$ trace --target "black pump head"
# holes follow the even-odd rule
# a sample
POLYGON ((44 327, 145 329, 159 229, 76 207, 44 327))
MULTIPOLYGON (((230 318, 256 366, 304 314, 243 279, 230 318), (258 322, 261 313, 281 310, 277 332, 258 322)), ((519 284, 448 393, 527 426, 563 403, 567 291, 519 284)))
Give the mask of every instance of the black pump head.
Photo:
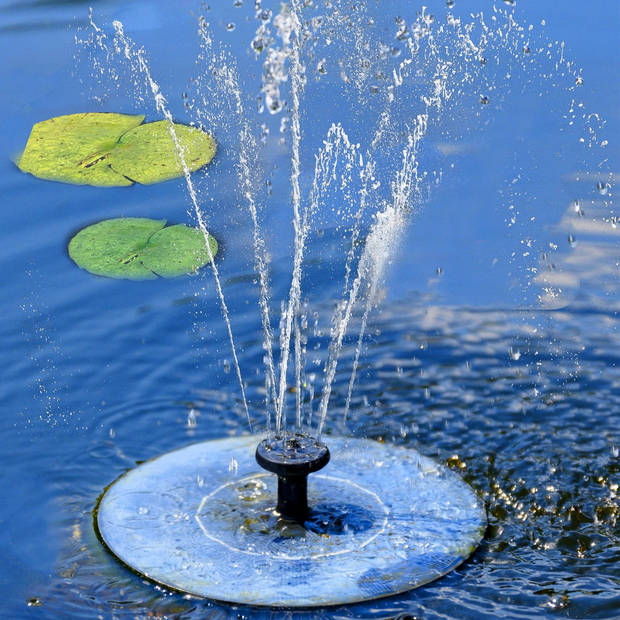
POLYGON ((316 439, 300 433, 290 435, 270 437, 262 441, 258 446, 256 452, 256 460, 260 466, 278 476, 278 499, 277 510, 282 516, 303 523, 308 515, 307 486, 307 475, 321 469, 329 462, 330 456, 327 446, 316 439))

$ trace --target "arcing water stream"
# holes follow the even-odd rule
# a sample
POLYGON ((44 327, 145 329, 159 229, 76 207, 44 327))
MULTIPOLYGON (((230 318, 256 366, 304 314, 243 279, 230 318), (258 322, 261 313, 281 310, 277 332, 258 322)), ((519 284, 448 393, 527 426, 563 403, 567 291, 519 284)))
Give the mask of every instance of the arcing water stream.
MULTIPOLYGON (((267 124, 257 125, 245 100, 256 91, 243 86, 230 51, 222 51, 214 41, 205 15, 199 18, 198 30, 201 46, 199 75, 193 83, 197 94, 188 108, 205 130, 231 129, 238 137, 238 170, 240 194, 247 205, 253 227, 254 263, 259 282, 259 307, 264 333, 268 427, 273 417, 276 434, 287 430, 287 387, 294 383, 296 429, 302 428, 305 393, 315 394, 305 378, 304 314, 302 308, 305 249, 319 212, 332 207, 339 215, 342 227, 350 222, 350 247, 344 260, 344 284, 331 321, 331 341, 325 359, 316 430, 320 436, 325 425, 333 383, 343 343, 357 308, 362 309, 345 406, 345 417, 349 409, 368 318, 379 297, 381 284, 406 225, 422 205, 433 182, 440 182, 442 171, 424 169, 420 163, 430 128, 447 139, 478 129, 476 125, 455 129, 439 123, 447 117, 456 118, 473 93, 479 93, 476 105, 484 108, 492 97, 501 98, 498 79, 514 80, 518 74, 526 89, 536 72, 553 87, 565 88, 570 99, 582 80, 578 70, 564 57, 564 44, 540 44, 532 29, 516 23, 510 8, 494 6, 489 16, 479 13, 465 23, 448 12, 444 22, 438 22, 424 7, 412 22, 397 18, 396 46, 391 48, 372 39, 373 22, 366 17, 365 6, 336 8, 329 1, 324 7, 293 0, 274 15, 257 0, 254 8, 259 25, 251 45, 258 58, 264 58, 260 90, 268 113, 282 116, 281 127, 290 124, 290 178, 292 221, 294 234, 291 282, 280 316, 279 361, 275 361, 276 338, 272 327, 267 255, 260 219, 264 206, 258 202, 260 144, 267 124), (304 156, 304 117, 315 102, 304 100, 311 59, 320 58, 316 68, 320 78, 326 73, 325 48, 338 45, 340 82, 334 89, 334 97, 341 97, 368 120, 374 114, 374 128, 364 145, 351 138, 350 133, 361 133, 344 118, 335 118, 322 144, 316 148, 314 174, 311 184, 302 182, 309 161, 304 156), (288 375, 292 347, 294 364, 294 381, 288 375), (281 92, 287 85, 290 101, 281 92), (376 100, 384 98, 377 113, 376 100)), ((171 135, 178 148, 170 111, 157 83, 152 79, 144 51, 130 41, 120 22, 114 22, 115 38, 112 45, 91 18, 92 40, 104 52, 113 77, 118 78, 111 60, 114 51, 130 63, 136 90, 144 78, 160 114, 170 122, 171 135)), ((213 271, 246 414, 250 418, 230 320, 215 262, 213 271)), ((179 155, 196 220, 206 236, 205 220, 198 194, 179 148, 179 155)), ((598 134, 602 122, 593 114, 584 117, 589 149, 606 146, 598 134)), ((574 98, 566 112, 575 119, 574 98)), ((526 238, 527 248, 536 242, 526 238)), ((312 398, 308 417, 312 420, 312 398)))
POLYGON ((158 84, 153 80, 142 49, 137 49, 125 34, 121 22, 115 21, 113 25, 117 36, 123 47, 125 57, 131 62, 136 62, 139 70, 144 76, 155 100, 156 108, 160 112, 167 122, 170 135, 174 143, 190 197, 196 219, 203 235, 211 264, 223 315, 226 325, 245 412, 251 429, 252 425, 247 404, 244 387, 238 360, 228 311, 218 272, 208 239, 209 234, 206 227, 203 214, 198 203, 198 198, 191 177, 184 153, 184 149, 177 138, 172 115, 167 107, 165 99, 158 84))

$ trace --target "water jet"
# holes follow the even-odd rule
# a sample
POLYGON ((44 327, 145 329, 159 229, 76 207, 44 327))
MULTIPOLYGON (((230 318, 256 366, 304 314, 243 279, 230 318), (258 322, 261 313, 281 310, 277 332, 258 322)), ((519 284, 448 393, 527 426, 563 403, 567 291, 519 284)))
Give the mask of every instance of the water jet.
MULTIPOLYGON (((407 44, 404 58, 392 67, 392 83, 384 94, 383 109, 365 149, 349 138, 341 124, 333 122, 315 158, 314 176, 306 202, 302 176, 300 101, 305 89, 304 43, 307 33, 301 4, 295 0, 273 19, 282 45, 271 42, 272 51, 265 63, 262 92, 272 113, 284 73, 290 81, 289 104, 291 145, 290 180, 294 235, 291 279, 280 316, 279 361, 274 359, 266 260, 249 169, 257 157, 234 63, 222 69, 218 58, 212 62, 217 79, 209 86, 227 102, 229 89, 237 95, 233 117, 238 126, 240 179, 251 215, 265 349, 267 425, 276 433, 265 438, 254 435, 205 442, 164 454, 124 475, 107 490, 98 506, 97 523, 102 540, 120 560, 151 580, 190 594, 221 601, 275 607, 313 607, 371 600, 413 589, 449 572, 467 558, 480 542, 486 526, 485 506, 457 475, 413 450, 357 438, 328 437, 323 441, 288 431, 287 399, 292 371, 295 375, 295 429, 303 428, 305 348, 301 331, 302 274, 307 263, 306 247, 318 210, 326 206, 331 186, 338 186, 347 207, 342 220, 353 224, 350 246, 346 251, 344 287, 334 317, 316 426, 318 437, 322 436, 343 341, 357 307, 364 309, 349 388, 348 407, 369 312, 375 303, 393 251, 417 202, 425 176, 419 172, 420 149, 429 128, 429 118, 453 97, 443 72, 446 64, 429 29, 434 19, 423 10, 417 17, 415 35, 407 44), (432 58, 426 72, 443 78, 444 88, 436 89, 437 80, 429 80, 419 100, 409 102, 402 86, 422 45, 427 45, 432 58), (388 158, 380 147, 399 126, 398 104, 415 112, 407 113, 401 142, 388 158), (318 472, 330 461, 328 473, 318 472), (377 181, 383 166, 384 183, 377 181)), ((159 113, 167 120, 176 146, 173 117, 160 88, 153 78, 144 53, 125 32, 122 22, 114 21, 115 43, 146 81, 159 113)), ((253 430, 223 291, 214 264, 214 274, 245 412, 253 430)), ((189 194, 201 229, 204 217, 182 152, 178 149, 189 194)), ((199 26, 206 58, 215 54, 205 21, 199 26)), ((468 59, 473 44, 465 31, 461 58, 468 59)), ((453 87, 463 90, 469 77, 457 80, 453 87)), ((480 65, 469 63, 476 74, 480 65)))

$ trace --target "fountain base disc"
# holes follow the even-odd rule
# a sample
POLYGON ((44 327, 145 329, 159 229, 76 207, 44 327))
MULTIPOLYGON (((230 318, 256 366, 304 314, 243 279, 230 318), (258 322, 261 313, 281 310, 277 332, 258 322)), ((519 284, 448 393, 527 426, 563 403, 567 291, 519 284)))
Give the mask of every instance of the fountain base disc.
POLYGON ((103 542, 120 561, 154 582, 194 595, 224 602, 277 607, 311 607, 360 602, 407 591, 439 578, 462 563, 480 543, 487 524, 483 503, 459 476, 414 450, 362 439, 324 437, 332 456, 328 468, 308 478, 309 518, 303 525, 281 518, 276 511, 277 477, 259 469, 254 454, 261 437, 246 436, 199 443, 160 456, 126 473, 108 488, 97 507, 96 524, 103 542))

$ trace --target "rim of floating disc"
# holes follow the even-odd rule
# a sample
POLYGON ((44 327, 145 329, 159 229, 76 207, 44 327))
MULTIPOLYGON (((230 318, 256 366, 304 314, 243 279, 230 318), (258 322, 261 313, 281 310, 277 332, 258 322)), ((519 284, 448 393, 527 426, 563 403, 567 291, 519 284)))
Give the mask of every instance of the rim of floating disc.
POLYGON ((261 470, 254 459, 255 448, 264 436, 246 436, 200 442, 159 455, 126 472, 104 489, 94 510, 94 527, 103 546, 130 571, 172 590, 226 603, 281 608, 308 608, 358 603, 406 592, 437 579, 456 568, 470 556, 482 540, 487 523, 485 506, 475 492, 454 472, 410 448, 354 438, 324 437, 333 457, 328 467, 308 478, 309 501, 315 515, 305 528, 276 518, 276 476, 261 470))

